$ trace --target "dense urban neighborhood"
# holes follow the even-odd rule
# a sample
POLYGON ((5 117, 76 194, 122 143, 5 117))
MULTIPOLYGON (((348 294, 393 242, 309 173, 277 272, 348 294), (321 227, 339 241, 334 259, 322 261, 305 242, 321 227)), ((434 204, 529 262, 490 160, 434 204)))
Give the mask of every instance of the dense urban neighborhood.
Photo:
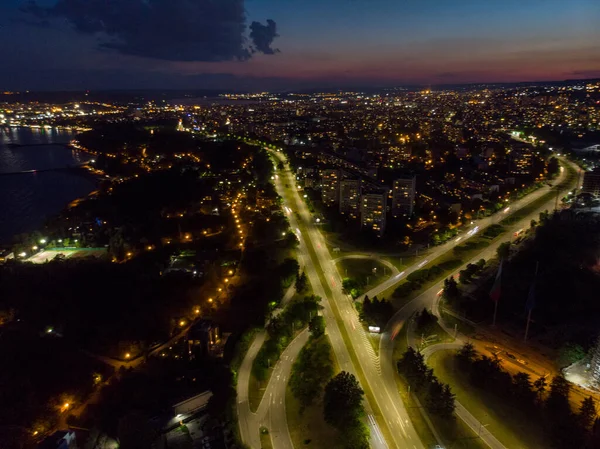
MULTIPOLYGON (((25 130, 46 146, 58 130, 73 136, 63 145, 85 162, 45 169, 91 179, 96 188, 45 219, 35 230, 20 232, 0 246, 0 447, 155 448, 485 448, 599 448, 600 351, 596 294, 600 281, 600 81, 580 81, 428 88, 211 95, 177 92, 0 93, 0 134, 9 151, 19 151, 18 133, 25 130)), ((44 171, 35 169, 1 174, 13 177, 39 177, 44 171)))

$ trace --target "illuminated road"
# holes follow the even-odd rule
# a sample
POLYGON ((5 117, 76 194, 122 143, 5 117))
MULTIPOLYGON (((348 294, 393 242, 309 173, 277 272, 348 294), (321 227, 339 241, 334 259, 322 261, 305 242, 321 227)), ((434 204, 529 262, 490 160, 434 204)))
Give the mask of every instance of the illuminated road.
POLYGON ((256 336, 249 348, 240 367, 237 382, 237 404, 238 424, 242 441, 254 449, 258 449, 261 447, 259 429, 260 425, 260 421, 258 416, 250 411, 248 390, 253 361, 265 340, 267 331, 261 330, 256 336))
MULTIPOLYGON (((409 320, 413 313, 424 308, 431 309, 435 315, 440 316, 439 309, 440 298, 439 293, 443 286, 443 279, 422 294, 412 300, 398 311, 387 324, 380 341, 380 352, 382 375, 388 388, 393 391, 397 402, 401 404, 401 398, 395 387, 395 363, 393 359, 394 339, 404 324, 409 320)), ((487 260, 495 256, 497 249, 502 242, 509 241, 515 231, 529 226, 532 219, 537 219, 541 211, 554 209, 555 199, 550 199, 549 201, 525 217, 510 225, 503 225, 506 230, 505 236, 497 240, 451 274, 457 276, 459 271, 465 268, 468 263, 474 263, 483 258, 487 260)), ((545 187, 542 192, 539 190, 511 205, 512 214, 549 191, 545 187)), ((482 430, 480 435, 488 445, 494 449, 503 447, 491 434, 482 430)), ((471 428, 475 419, 466 412, 462 406, 457 405, 457 413, 471 428)), ((465 241, 465 237, 461 239, 457 237, 445 245, 445 252, 450 250, 455 246, 465 241)), ((419 268, 419 263, 406 270, 402 278, 419 268)), ((451 336, 455 333, 452 329, 448 329, 440 318, 439 322, 451 336)), ((441 255, 436 249, 435 256, 429 255, 425 256, 426 260, 431 260, 441 255)), ((567 172, 563 172, 555 182, 556 185, 564 179, 567 172)), ((375 294, 374 290, 378 290, 380 286, 366 294, 375 294)), ((563 160, 564 163, 570 163, 563 160)), ((574 164, 570 165, 575 168, 574 164)))
MULTIPOLYGON (((275 186, 284 203, 292 212, 287 215, 300 240, 299 252, 305 256, 305 271, 315 294, 322 297, 327 330, 338 364, 342 370, 353 373, 361 383, 364 390, 369 389, 375 404, 368 400, 368 391, 365 407, 371 432, 371 446, 378 449, 388 447, 422 449, 423 445, 414 430, 404 409, 399 408, 382 381, 380 374, 378 359, 359 321, 351 299, 341 293, 341 279, 320 233, 312 221, 312 217, 305 204, 301 199, 295 185, 295 178, 288 169, 278 172, 275 181, 275 186), (388 428, 384 430, 390 440, 386 442, 380 427, 381 423, 388 428), (350 342, 350 348, 345 346, 343 331, 350 342), (353 363, 350 351, 354 351, 358 367, 353 363), (359 375, 358 369, 365 375, 359 375), (366 386, 362 380, 366 380, 366 386)), ((285 162, 282 153, 272 153, 276 157, 285 162)))
MULTIPOLYGON (((366 380, 375 403, 367 402, 367 413, 378 418, 376 423, 387 426, 388 446, 423 448, 423 446, 411 423, 396 386, 393 356, 393 338, 404 322, 414 311, 427 307, 432 307, 436 299, 441 283, 412 301, 398 312, 390 322, 381 338, 380 351, 381 360, 376 356, 360 323, 351 300, 341 293, 341 279, 320 233, 314 224, 310 212, 298 194, 294 176, 287 169, 275 180, 275 184, 286 205, 299 215, 301 229, 294 213, 288 214, 292 227, 296 229, 308 253, 306 258, 307 274, 316 294, 328 300, 324 301, 327 329, 337 358, 342 369, 357 374, 356 369, 360 369, 365 375, 360 380, 366 380), (359 366, 353 366, 349 351, 354 351, 359 366), (345 329, 351 348, 346 348, 342 334, 345 329), (343 330, 338 325, 338 316, 342 322, 343 330), (283 190, 282 182, 289 186, 283 190)), ((511 204, 510 209, 478 221, 464 234, 436 248, 412 266, 369 292, 369 297, 377 294, 398 282, 410 273, 421 268, 430 261, 442 255, 486 227, 510 215, 546 194, 551 190, 546 186, 511 204)), ((516 230, 529 225, 530 220, 537 217, 540 210, 553 209, 555 203, 553 198, 538 210, 510 226, 506 225, 509 237, 516 230)), ((502 239, 490 246, 475 258, 488 258, 494 254, 502 239)), ((384 445, 383 439, 376 425, 372 425, 373 444, 384 445)), ((561 173, 555 183, 559 184, 567 173, 561 173)), ((282 154, 274 153, 280 160, 285 161, 282 154)))
MULTIPOLYGON (((307 332, 302 332, 286 349, 277 363, 268 384, 266 392, 256 413, 251 412, 249 404, 249 384, 253 363, 268 334, 264 329, 257 333, 246 354, 239 369, 237 385, 237 413, 241 439, 252 448, 257 449, 261 448, 259 429, 261 425, 269 428, 272 438, 275 433, 278 437, 278 444, 275 448, 288 448, 291 441, 287 427, 287 422, 283 423, 276 416, 273 429, 269 421, 270 413, 282 413, 275 406, 271 409, 265 409, 264 404, 271 401, 265 401, 267 397, 285 398, 286 380, 289 376, 293 362, 307 339, 307 332), (281 376, 282 370, 289 373, 285 376, 281 376)), ((295 293, 294 284, 287 291, 282 300, 280 310, 291 300, 295 293)), ((283 415, 285 418, 285 406, 283 402, 283 415)), ((302 268, 303 262, 300 258, 300 265, 302 268)))
MULTIPOLYGON (((371 431, 371 446, 378 449, 388 447, 423 449, 424 447, 411 423, 396 386, 393 356, 393 339, 404 323, 412 313, 425 307, 434 308, 441 282, 413 300, 397 312, 387 326, 380 342, 380 359, 375 353, 359 320, 351 299, 341 292, 341 277, 330 255, 324 240, 314 223, 311 215, 298 193, 295 178, 286 166, 286 170, 278 171, 274 181, 276 189, 283 200, 288 218, 300 241, 299 252, 305 262, 305 271, 315 294, 323 298, 323 315, 326 321, 327 330, 336 358, 341 369, 352 373, 358 378, 366 392, 365 406, 371 431), (385 426, 382 433, 380 426, 385 426), (354 362, 351 353, 355 356, 354 362)), ((510 205, 509 210, 478 221, 466 232, 423 256, 421 260, 367 293, 373 296, 396 284, 410 273, 421 268, 430 261, 442 255, 475 234, 481 229, 502 219, 541 197, 550 190, 547 186, 510 205)), ((554 208, 554 199, 547 204, 513 225, 506 226, 509 235, 528 224, 531 219, 537 217, 540 210, 554 208)), ((279 436, 284 426, 280 419, 271 420, 264 424, 279 436)), ((503 239, 498 241, 472 259, 488 258, 495 253, 497 247, 503 239)), ((273 379, 273 391, 284 391, 288 376, 273 379)), ((285 159, 281 153, 270 152, 284 163, 285 159)), ((473 424, 464 413, 468 425, 473 424)), ((554 182, 559 184, 564 174, 554 182)), ((284 406, 284 400, 280 399, 280 406, 284 406)), ((245 425, 240 421, 240 429, 245 425)))
POLYGON ((286 414, 285 400, 286 388, 291 374, 292 366, 300 351, 308 341, 309 337, 308 329, 304 329, 288 346, 281 356, 274 369, 270 380, 260 405, 256 413, 260 420, 262 426, 266 427, 269 431, 272 443, 274 449, 294 449, 293 445, 289 432, 286 414))

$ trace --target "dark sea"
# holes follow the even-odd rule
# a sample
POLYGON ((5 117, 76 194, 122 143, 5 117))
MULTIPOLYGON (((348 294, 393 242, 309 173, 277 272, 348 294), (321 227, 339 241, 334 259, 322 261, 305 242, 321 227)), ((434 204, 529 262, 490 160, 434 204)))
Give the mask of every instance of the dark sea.
POLYGON ((37 129, 0 127, 0 244, 9 244, 15 234, 32 231, 41 227, 47 218, 59 212, 72 200, 85 196, 96 188, 95 183, 90 179, 74 173, 65 171, 54 171, 20 174, 5 174, 33 170, 58 169, 83 163, 92 158, 89 154, 73 151, 64 145, 76 136, 72 131, 53 129, 37 129))

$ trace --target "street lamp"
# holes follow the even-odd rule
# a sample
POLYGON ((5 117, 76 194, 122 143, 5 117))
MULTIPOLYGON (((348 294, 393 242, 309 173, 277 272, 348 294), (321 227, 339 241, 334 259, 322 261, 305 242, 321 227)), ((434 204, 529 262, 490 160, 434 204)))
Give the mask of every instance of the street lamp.
POLYGON ((40 242, 40 244, 45 244, 46 243, 46 239, 41 239, 40 242))

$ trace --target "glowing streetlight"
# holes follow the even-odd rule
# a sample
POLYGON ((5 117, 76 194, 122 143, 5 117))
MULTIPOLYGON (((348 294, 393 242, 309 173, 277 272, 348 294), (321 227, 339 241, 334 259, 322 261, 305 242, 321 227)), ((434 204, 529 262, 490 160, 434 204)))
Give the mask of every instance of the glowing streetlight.
POLYGON ((125 355, 125 359, 129 359, 131 358, 131 354, 130 353, 126 353, 125 355))
POLYGON ((212 298, 208 298, 208 302, 211 303, 213 302, 213 299, 212 298))
POLYGON ((186 323, 185 320, 180 320, 179 325, 181 326, 179 327, 184 327, 186 323))
POLYGON ((227 278, 225 278, 224 282, 227 283, 229 282, 229 279, 227 278))
POLYGON ((233 275, 233 270, 229 270, 228 274, 231 275, 233 275))
POLYGON ((40 244, 45 244, 46 243, 46 239, 41 239, 40 242, 40 244))
POLYGON ((38 248, 37 246, 33 246, 32 249, 33 250, 35 251, 39 249, 38 248))

